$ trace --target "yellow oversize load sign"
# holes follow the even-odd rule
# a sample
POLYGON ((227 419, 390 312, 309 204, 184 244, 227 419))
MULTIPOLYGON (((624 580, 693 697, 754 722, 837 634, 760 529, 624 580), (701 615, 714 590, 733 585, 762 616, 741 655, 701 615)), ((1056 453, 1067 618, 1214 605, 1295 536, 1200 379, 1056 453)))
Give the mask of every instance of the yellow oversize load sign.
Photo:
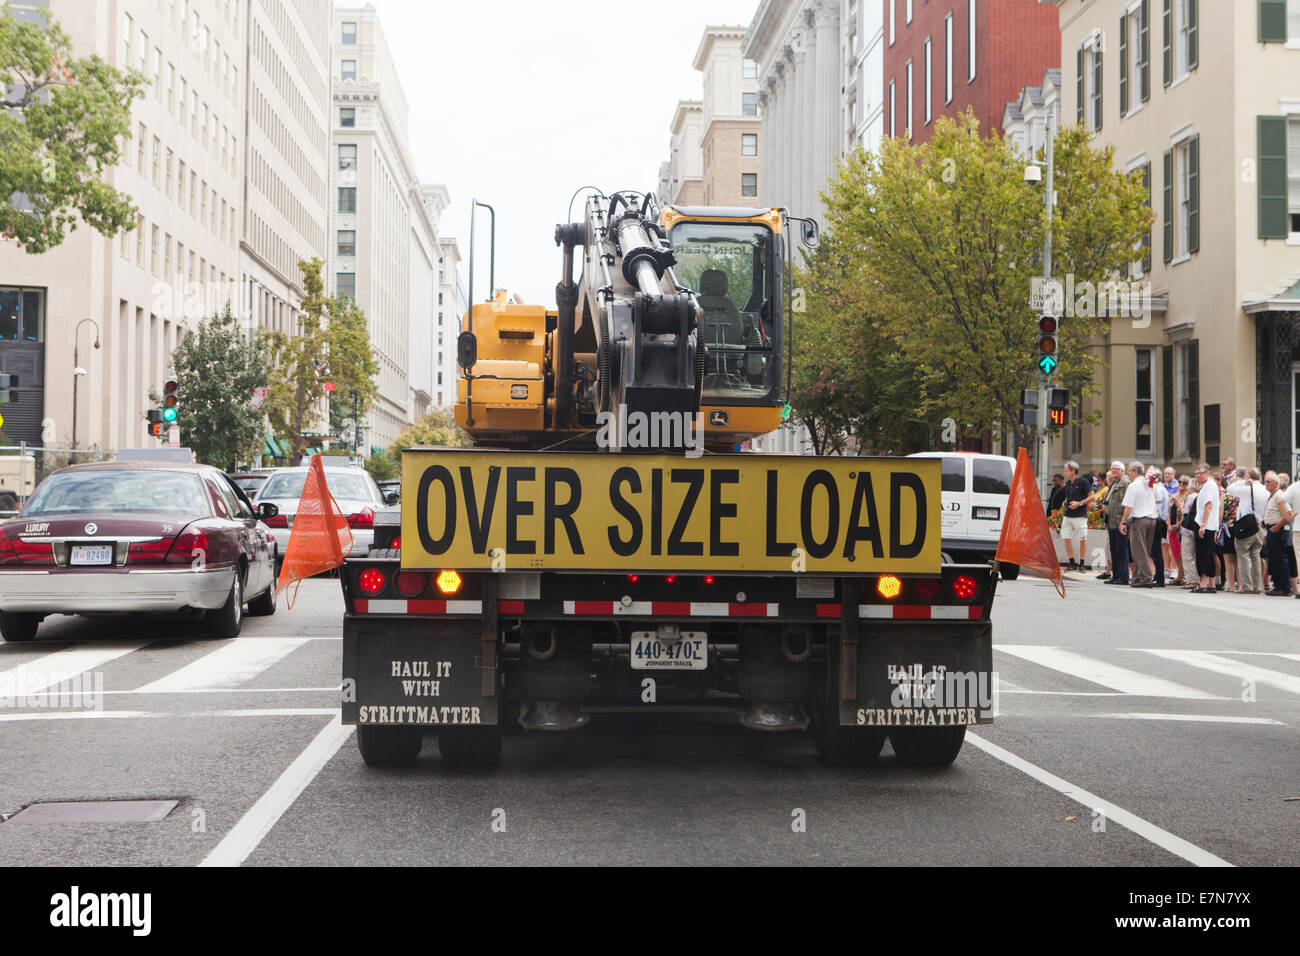
POLYGON ((429 449, 404 452, 402 476, 402 561, 403 567, 522 570, 596 570, 741 571, 831 573, 937 573, 940 566, 940 464, 938 459, 826 458, 795 456, 744 455, 686 458, 682 456, 429 449))

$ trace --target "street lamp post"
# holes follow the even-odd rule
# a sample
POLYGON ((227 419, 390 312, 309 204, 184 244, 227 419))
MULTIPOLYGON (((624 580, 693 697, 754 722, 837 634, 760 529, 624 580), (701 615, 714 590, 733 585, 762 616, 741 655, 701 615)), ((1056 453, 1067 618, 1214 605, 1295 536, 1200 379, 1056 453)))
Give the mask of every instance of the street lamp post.
POLYGON ((78 389, 79 378, 88 373, 79 364, 79 331, 81 326, 87 323, 94 325, 96 329, 96 336, 93 345, 95 349, 99 349, 101 345, 99 334, 99 326, 93 319, 87 318, 80 321, 74 331, 74 370, 73 393, 72 444, 73 449, 77 448, 78 389))

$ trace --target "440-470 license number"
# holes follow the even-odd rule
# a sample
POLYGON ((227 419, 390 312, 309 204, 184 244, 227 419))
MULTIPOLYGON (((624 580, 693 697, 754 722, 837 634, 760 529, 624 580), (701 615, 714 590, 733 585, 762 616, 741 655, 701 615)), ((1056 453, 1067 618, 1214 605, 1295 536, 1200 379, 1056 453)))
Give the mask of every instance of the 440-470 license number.
POLYGON ((680 631, 676 637, 666 637, 657 631, 640 631, 631 633, 630 650, 630 661, 632 669, 685 669, 702 670, 707 668, 708 655, 707 636, 705 632, 691 631, 680 631))

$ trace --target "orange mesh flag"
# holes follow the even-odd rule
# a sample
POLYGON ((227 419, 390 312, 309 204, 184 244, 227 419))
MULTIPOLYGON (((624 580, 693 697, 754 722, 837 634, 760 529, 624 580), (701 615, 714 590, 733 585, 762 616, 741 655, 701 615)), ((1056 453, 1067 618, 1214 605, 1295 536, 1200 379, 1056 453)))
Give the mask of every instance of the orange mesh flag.
POLYGON ((344 516, 328 491, 320 454, 312 456, 277 584, 278 591, 302 579, 340 566, 353 547, 352 533, 344 516))
POLYGON ((1011 491, 996 554, 996 560, 1016 564, 1036 572, 1052 580, 1061 596, 1065 597, 1064 582, 1052 537, 1026 450, 1022 447, 1018 450, 1017 463, 1013 478, 1011 491))

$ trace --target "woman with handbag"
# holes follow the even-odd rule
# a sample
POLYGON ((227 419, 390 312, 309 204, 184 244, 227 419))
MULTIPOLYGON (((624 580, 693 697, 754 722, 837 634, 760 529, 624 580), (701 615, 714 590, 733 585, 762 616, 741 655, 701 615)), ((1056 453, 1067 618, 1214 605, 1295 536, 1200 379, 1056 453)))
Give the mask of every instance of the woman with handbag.
POLYGON ((1238 503, 1235 518, 1230 527, 1233 543, 1237 558, 1237 570, 1240 582, 1238 592, 1258 594, 1263 592, 1261 554, 1263 543, 1259 518, 1267 502, 1264 488, 1254 480, 1253 475, 1244 468, 1237 468, 1235 481, 1226 488, 1227 493, 1236 496, 1238 503))

